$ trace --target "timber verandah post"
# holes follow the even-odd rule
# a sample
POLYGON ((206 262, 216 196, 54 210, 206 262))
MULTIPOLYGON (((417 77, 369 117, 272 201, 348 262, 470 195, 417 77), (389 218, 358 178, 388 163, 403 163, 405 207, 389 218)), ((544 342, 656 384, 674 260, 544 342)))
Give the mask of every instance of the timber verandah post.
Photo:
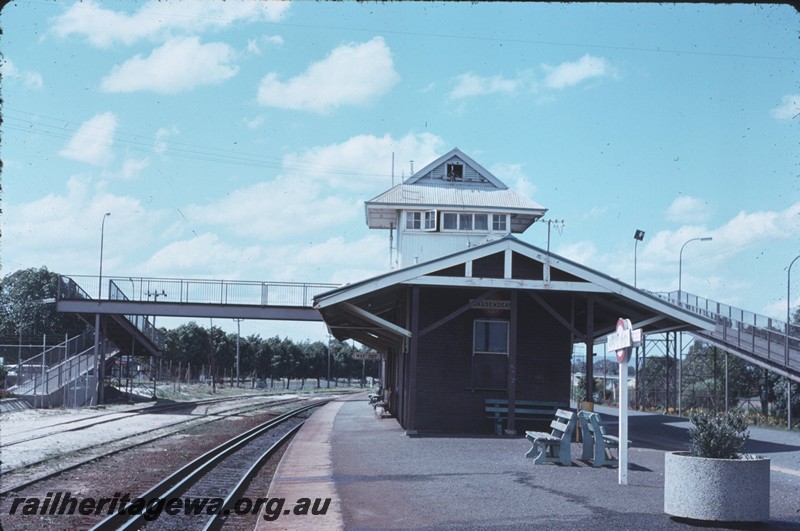
POLYGON ((518 292, 512 289, 511 296, 511 303, 509 329, 509 349, 508 372, 508 424, 507 429, 510 434, 515 434, 515 411, 516 389, 517 342, 518 318, 518 292))
POLYGON ((585 401, 594 401, 593 361, 594 327, 594 303, 592 295, 587 296, 586 314, 587 318, 586 327, 586 355, 585 396, 585 401))
POLYGON ((419 310, 420 306, 419 301, 420 289, 417 285, 412 288, 411 315, 411 337, 409 342, 408 385, 408 420, 406 434, 412 435, 417 433, 416 426, 416 395, 417 387, 416 382, 417 360, 419 337, 419 310))

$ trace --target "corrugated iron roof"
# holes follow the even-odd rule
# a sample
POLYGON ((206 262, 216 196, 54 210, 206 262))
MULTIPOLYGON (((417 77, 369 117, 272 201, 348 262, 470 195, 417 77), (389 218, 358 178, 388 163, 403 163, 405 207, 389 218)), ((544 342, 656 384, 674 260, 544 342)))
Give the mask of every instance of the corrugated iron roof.
POLYGON ((455 208, 466 207, 475 210, 508 209, 538 211, 543 213, 546 209, 541 205, 510 189, 499 189, 490 184, 481 184, 449 183, 444 185, 420 184, 403 184, 397 185, 376 197, 366 202, 367 207, 384 205, 432 207, 440 208, 449 207, 455 208))

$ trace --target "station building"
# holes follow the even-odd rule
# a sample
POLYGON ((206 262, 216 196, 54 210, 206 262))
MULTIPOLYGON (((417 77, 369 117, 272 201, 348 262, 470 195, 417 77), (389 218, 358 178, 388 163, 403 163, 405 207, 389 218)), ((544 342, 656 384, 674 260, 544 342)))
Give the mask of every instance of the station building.
MULTIPOLYGON (((573 344, 585 342, 590 353, 594 344, 615 330, 618 318, 626 318, 645 333, 713 328, 713 322, 602 273, 519 240, 513 234, 525 232, 547 209, 515 192, 458 149, 454 149, 365 204, 368 227, 389 230, 397 248, 396 269, 379 276, 346 285, 315 297, 315 305, 333 335, 340 340, 353 339, 382 352, 384 363, 383 381, 390 411, 408 433, 493 433, 494 423, 485 413, 486 398, 507 399, 511 405, 506 429, 513 431, 529 428, 515 419, 513 404, 522 399, 569 403, 573 344)), ((591 397, 592 357, 587 356, 587 391, 591 397)))

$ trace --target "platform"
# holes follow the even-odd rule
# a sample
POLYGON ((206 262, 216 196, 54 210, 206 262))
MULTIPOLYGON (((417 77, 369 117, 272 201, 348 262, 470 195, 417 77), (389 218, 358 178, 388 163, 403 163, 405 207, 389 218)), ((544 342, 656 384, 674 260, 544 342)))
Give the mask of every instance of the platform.
MULTIPOLYGON (((282 459, 269 490, 269 498, 286 498, 283 514, 272 522, 263 521, 256 529, 358 529, 371 528, 502 529, 667 529, 692 528, 663 514, 663 481, 664 451, 688 441, 685 432, 688 422, 676 417, 632 413, 629 430, 634 446, 629 453, 628 485, 619 485, 616 467, 592 468, 590 463, 580 461, 580 444, 572 444, 573 466, 551 464, 535 465, 523 456, 531 446, 523 437, 469 436, 408 436, 394 419, 376 419, 364 394, 330 403, 312 416, 305 424, 282 459), (332 498, 326 515, 295 515, 290 513, 296 499, 332 498)), ((771 521, 758 529, 800 529, 800 434, 753 428, 748 450, 773 457, 771 496, 771 521)), ((613 429, 613 410, 599 407, 613 429)))

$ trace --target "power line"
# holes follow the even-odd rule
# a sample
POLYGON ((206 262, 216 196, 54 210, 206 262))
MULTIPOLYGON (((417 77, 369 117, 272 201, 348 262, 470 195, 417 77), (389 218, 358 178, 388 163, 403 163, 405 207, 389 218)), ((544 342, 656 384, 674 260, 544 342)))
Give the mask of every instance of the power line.
MULTIPOLYGON (((264 155, 161 139, 148 140, 146 135, 115 130, 113 138, 83 130, 82 135, 88 139, 94 140, 109 146, 116 143, 134 152, 155 154, 155 144, 162 143, 166 146, 166 150, 160 154, 175 157, 222 164, 283 169, 309 173, 323 172, 328 175, 356 175, 382 177, 389 177, 389 173, 366 171, 362 169, 343 166, 321 166, 296 162, 288 162, 280 158, 264 155)), ((4 123, 5 129, 23 133, 63 139, 72 139, 81 126, 77 121, 38 114, 9 107, 4 108, 13 112, 4 114, 4 123), (12 113, 18 113, 32 117, 16 116, 12 113)))
MULTIPOLYGON (((794 62, 800 60, 798 57, 740 54, 733 53, 664 48, 660 47, 654 48, 590 43, 555 41, 536 39, 514 38, 506 36, 502 37, 497 37, 463 34, 454 34, 393 30, 382 28, 371 28, 279 22, 261 21, 261 24, 283 28, 295 28, 315 30, 346 31, 368 33, 372 34, 379 33, 417 38, 421 37, 441 39, 462 40, 530 45, 587 48, 665 54, 768 60, 790 61, 794 62)), ((187 15, 169 11, 162 12, 152 11, 148 13, 154 17, 166 18, 206 20, 214 20, 213 18, 197 15, 187 15)), ((81 9, 102 9, 98 6, 85 5, 81 9)), ((41 4, 50 6, 50 2, 36 2, 41 4)))

